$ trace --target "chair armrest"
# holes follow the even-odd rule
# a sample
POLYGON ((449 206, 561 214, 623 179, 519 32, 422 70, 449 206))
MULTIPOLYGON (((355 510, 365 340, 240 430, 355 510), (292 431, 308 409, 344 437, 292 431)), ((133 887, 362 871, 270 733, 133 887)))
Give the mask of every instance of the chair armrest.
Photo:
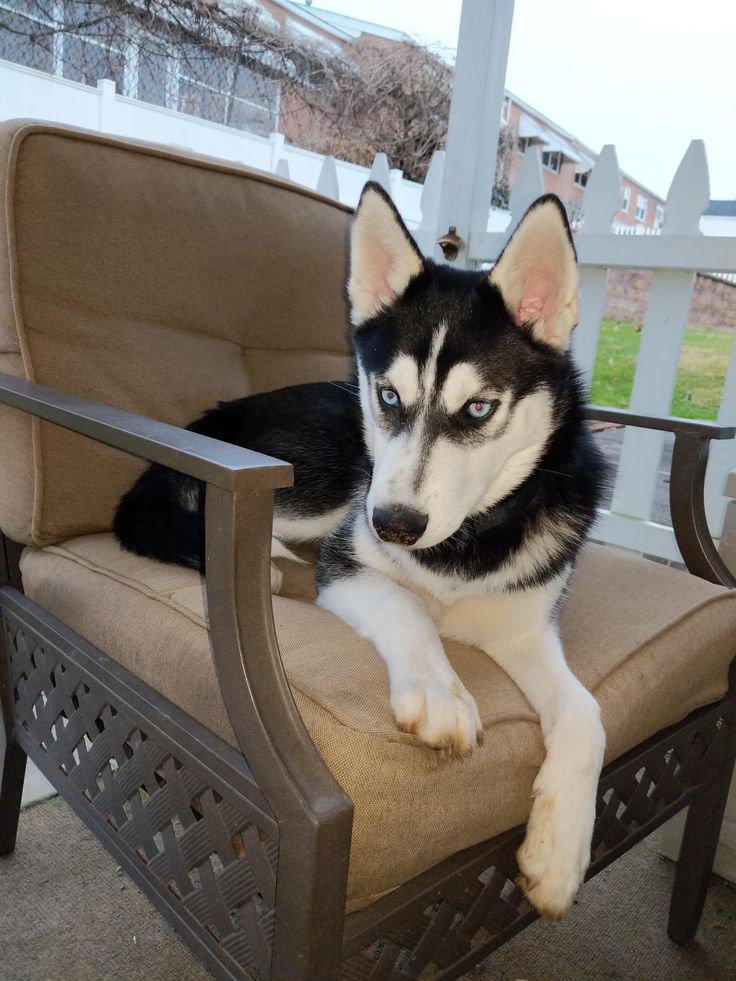
MULTIPOLYGON (((299 829, 288 863, 298 881, 310 882, 324 873, 328 855, 348 855, 353 805, 322 760, 302 722, 284 672, 274 626, 270 584, 273 489, 293 484, 292 465, 256 452, 0 373, 0 402, 133 455, 163 465, 206 482, 205 527, 207 609, 212 656, 219 687, 236 740, 265 798, 279 820, 299 829)), ((345 881, 337 891, 333 902, 343 916, 345 881)))
POLYGON ((642 415, 625 410, 616 410, 592 405, 586 407, 586 416, 591 419, 674 433, 675 438, 671 465, 669 502, 672 524, 678 546, 688 571, 709 581, 736 589, 736 579, 721 558, 715 546, 707 524, 704 500, 704 486, 711 439, 724 440, 736 437, 736 427, 686 419, 642 415))
POLYGON ((0 372, 0 402, 16 408, 130 454, 162 465, 227 490, 236 490, 247 486, 272 489, 291 486, 293 482, 293 471, 291 465, 254 451, 130 413, 124 410, 65 393, 0 372))
POLYGON ((680 418, 643 415, 626 410, 616 409, 594 405, 588 405, 585 410, 587 418, 594 420, 636 427, 668 432, 690 434, 709 439, 730 439, 736 437, 736 426, 726 427, 703 421, 680 418))

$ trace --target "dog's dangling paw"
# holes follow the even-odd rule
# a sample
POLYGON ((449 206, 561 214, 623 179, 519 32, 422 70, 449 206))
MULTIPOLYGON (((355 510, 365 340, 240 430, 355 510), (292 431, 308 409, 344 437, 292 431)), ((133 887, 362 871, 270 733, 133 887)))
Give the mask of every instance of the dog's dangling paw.
MULTIPOLYGON (((528 828, 526 838, 516 854, 520 874, 517 880, 528 900, 545 920, 561 920, 570 909, 583 881, 591 847, 581 839, 569 849, 556 845, 552 826, 554 822, 539 814, 537 826, 528 828)), ((536 800, 551 809, 555 807, 554 801, 545 802, 543 797, 536 800)))
POLYGON ((591 842, 595 817, 595 796, 596 780, 581 769, 570 767, 561 780, 549 758, 540 770, 530 796, 533 802, 524 840, 517 852, 517 860, 520 872, 518 883, 541 916, 550 919, 560 919, 568 912, 584 879, 591 855, 591 842))
POLYGON ((569 910, 583 880, 590 851, 589 838, 576 832, 574 827, 565 827, 559 802, 549 795, 542 792, 534 796, 534 803, 525 839, 517 853, 517 860, 520 871, 517 881, 532 904, 544 919, 561 919, 569 910))

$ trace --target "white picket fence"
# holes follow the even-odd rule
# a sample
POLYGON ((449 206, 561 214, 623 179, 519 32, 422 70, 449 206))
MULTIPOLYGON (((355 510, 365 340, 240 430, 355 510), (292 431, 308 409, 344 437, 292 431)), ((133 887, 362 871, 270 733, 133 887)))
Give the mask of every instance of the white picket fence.
MULTIPOLYGON (((710 198, 705 149, 701 141, 693 141, 677 170, 667 198, 663 229, 656 235, 623 235, 613 222, 620 201, 620 178, 614 146, 605 146, 589 178, 582 205, 582 223, 574 238, 580 264, 581 300, 579 325, 574 336, 574 353, 586 380, 592 376, 606 296, 608 268, 644 268, 654 271, 630 405, 636 412, 669 415, 696 271, 736 278, 736 237, 701 235, 697 226, 710 198)), ((194 150, 276 173, 354 207, 367 177, 379 181, 389 192, 426 255, 436 254, 438 219, 445 152, 435 152, 424 186, 404 179, 400 171, 391 170, 385 154, 377 154, 371 170, 288 145, 280 133, 264 138, 119 96, 112 81, 100 81, 96 89, 0 61, 0 118, 26 117, 47 119, 194 150)), ((604 540, 675 561, 680 558, 671 528, 650 520, 664 435, 631 429, 625 435, 611 510, 602 514, 595 535, 604 540)), ((475 263, 493 263, 525 208, 544 190, 539 154, 528 151, 511 195, 510 211, 492 211, 473 226, 487 230, 469 237, 468 256, 475 263)), ((714 536, 720 535, 726 501, 722 494, 727 473, 736 467, 736 443, 713 444, 706 491, 709 525, 714 536)), ((736 349, 733 345, 722 396, 719 422, 736 424, 736 349)))
POLYGON ((634 225, 626 224, 622 222, 613 222, 611 230, 616 234, 623 235, 656 235, 660 233, 659 229, 647 227, 639 224, 634 225))

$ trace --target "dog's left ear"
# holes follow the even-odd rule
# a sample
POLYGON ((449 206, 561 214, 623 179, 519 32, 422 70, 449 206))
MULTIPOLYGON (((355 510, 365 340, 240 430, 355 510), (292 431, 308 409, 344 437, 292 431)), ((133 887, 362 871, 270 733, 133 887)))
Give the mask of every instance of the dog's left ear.
POLYGON ((571 333, 577 322, 578 302, 577 259, 565 210, 558 196, 550 194, 537 199, 524 215, 489 276, 489 281, 498 288, 517 326, 530 332, 534 338, 560 350, 566 349, 571 333))
POLYGON ((363 190, 352 227, 350 266, 348 292, 351 305, 351 321, 357 327, 394 302, 404 293, 411 280, 424 269, 424 261, 422 255, 405 226, 391 200, 379 184, 370 181, 363 190))

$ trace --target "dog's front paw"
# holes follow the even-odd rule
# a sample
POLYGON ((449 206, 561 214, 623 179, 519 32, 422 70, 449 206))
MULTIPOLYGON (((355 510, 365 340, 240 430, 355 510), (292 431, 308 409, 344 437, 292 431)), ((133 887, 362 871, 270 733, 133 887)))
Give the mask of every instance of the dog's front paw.
POLYGON ((541 791, 536 800, 530 817, 524 842, 517 852, 517 859, 520 871, 519 883, 530 901, 543 918, 560 919, 568 912, 583 880, 590 858, 590 833, 567 823, 560 812, 568 810, 555 798, 541 791))
POLYGON ((516 854, 520 872, 519 883, 530 901, 544 918, 559 919, 568 912, 581 885, 590 860, 591 841, 595 817, 595 794, 597 781, 578 771, 577 778, 568 772, 565 780, 557 780, 548 760, 541 769, 535 781, 532 795, 534 801, 527 827, 525 839, 516 854))
POLYGON ((398 726, 402 731, 414 734, 427 745, 448 755, 462 757, 469 755, 477 744, 482 741, 482 725, 475 700, 466 689, 458 677, 454 677, 447 682, 434 679, 410 678, 392 692, 391 704, 398 726))

